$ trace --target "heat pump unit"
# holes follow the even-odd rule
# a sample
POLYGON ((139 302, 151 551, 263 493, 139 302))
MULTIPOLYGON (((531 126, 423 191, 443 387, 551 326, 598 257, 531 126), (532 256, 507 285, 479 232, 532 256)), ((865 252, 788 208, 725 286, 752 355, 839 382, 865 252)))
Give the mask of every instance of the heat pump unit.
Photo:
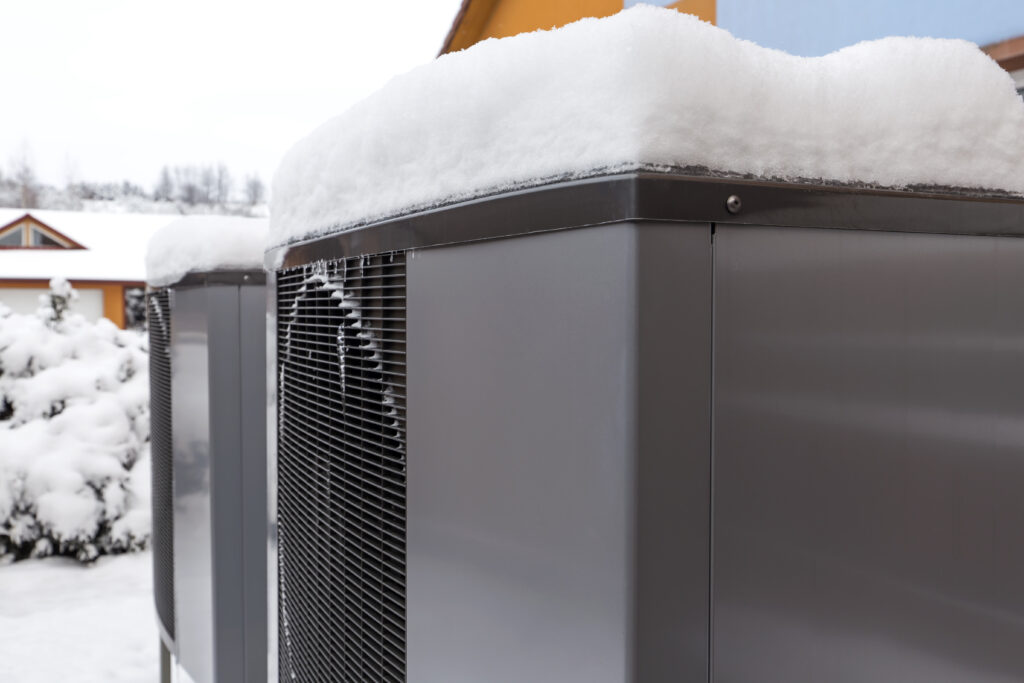
POLYGON ((272 558, 271 638, 279 681, 644 681, 1000 681, 1024 679, 1024 553, 1019 539, 1024 520, 1024 204, 1018 201, 639 173, 630 173, 491 196, 287 245, 269 254, 272 329, 271 488, 276 521, 272 558))
POLYGON ((148 296, 151 372, 154 591, 163 645, 170 658, 163 668, 174 667, 196 683, 259 681, 266 679, 266 612, 265 277, 262 271, 196 271, 171 284, 151 289, 148 296))

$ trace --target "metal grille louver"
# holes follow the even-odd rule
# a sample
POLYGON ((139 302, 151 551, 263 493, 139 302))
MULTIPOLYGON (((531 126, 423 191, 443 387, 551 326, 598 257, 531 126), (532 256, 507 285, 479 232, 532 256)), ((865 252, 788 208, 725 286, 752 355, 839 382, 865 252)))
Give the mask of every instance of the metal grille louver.
POLYGON ((152 291, 148 298, 148 314, 150 365, 151 443, 152 511, 152 539, 154 571, 154 593, 158 615, 165 630, 171 638, 175 638, 174 587, 173 481, 173 459, 171 421, 171 364, 170 351, 171 329, 169 290, 152 291))
POLYGON ((350 682, 405 681, 406 580, 405 307, 405 253, 394 253, 311 264, 277 273, 278 348, 278 469, 279 669, 281 681, 350 682))

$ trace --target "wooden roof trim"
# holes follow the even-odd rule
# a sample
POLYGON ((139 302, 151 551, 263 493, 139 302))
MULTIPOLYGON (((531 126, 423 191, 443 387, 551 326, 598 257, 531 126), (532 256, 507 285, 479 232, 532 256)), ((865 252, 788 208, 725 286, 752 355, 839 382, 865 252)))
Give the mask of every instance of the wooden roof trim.
POLYGON ((23 217, 13 222, 3 226, 0 226, 0 237, 2 237, 10 232, 16 229, 20 229, 20 225, 17 225, 25 218, 23 217))
POLYGON ((463 0, 443 44, 438 56, 464 49, 478 41, 488 20, 491 15, 498 0, 463 0))
MULTIPOLYGON (((127 288, 146 288, 146 282, 139 280, 98 280, 86 278, 67 278, 69 283, 75 288, 90 289, 96 289, 105 287, 120 286, 127 288)), ((50 280, 46 278, 38 278, 18 277, 16 278, 0 278, 0 289, 6 288, 15 289, 30 289, 39 288, 48 289, 50 280)))
POLYGON ((30 213, 26 213, 4 225, 0 226, 0 233, 6 232, 11 228, 25 220, 29 219, 39 224, 39 221, 33 217, 32 217, 30 213))
POLYGON ((984 46, 981 49, 1007 71, 1016 71, 1024 68, 1024 35, 1013 38, 996 43, 984 46))
MULTIPOLYGON (((0 235, 4 234, 26 220, 35 228, 39 230, 52 239, 67 246, 61 248, 72 249, 86 249, 86 247, 36 218, 29 213, 25 213, 20 217, 4 225, 0 226, 0 235)), ((41 248, 39 247, 9 247, 12 248, 41 248)))
POLYGON ((84 249, 84 247, 68 237, 33 218, 30 221, 35 224, 31 227, 42 233, 51 239, 63 245, 64 248, 71 249, 84 249))

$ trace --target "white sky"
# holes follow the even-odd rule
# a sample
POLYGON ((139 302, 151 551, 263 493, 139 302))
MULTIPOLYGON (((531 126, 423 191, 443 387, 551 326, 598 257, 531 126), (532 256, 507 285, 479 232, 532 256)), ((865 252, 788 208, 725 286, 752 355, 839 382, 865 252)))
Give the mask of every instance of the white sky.
POLYGON ((295 140, 384 84, 389 78, 434 58, 458 9, 460 0, 159 0, 0 0, 2 84, 0 88, 0 167, 5 173, 26 143, 38 175, 47 182, 63 185, 70 171, 81 180, 103 181, 129 179, 151 190, 162 166, 224 162, 237 178, 257 171, 268 184, 278 161, 295 140))

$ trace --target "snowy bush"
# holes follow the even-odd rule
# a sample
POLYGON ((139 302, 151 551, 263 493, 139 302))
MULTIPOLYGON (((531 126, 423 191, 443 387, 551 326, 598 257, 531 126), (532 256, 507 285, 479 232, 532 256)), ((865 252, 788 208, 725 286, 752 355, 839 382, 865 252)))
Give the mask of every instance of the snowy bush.
POLYGON ((72 311, 76 295, 66 281, 55 278, 36 315, 18 315, 0 305, 0 557, 7 560, 67 554, 87 563, 102 554, 140 549, 147 544, 150 531, 148 365, 146 338, 141 332, 120 330, 105 318, 93 324, 72 311))

